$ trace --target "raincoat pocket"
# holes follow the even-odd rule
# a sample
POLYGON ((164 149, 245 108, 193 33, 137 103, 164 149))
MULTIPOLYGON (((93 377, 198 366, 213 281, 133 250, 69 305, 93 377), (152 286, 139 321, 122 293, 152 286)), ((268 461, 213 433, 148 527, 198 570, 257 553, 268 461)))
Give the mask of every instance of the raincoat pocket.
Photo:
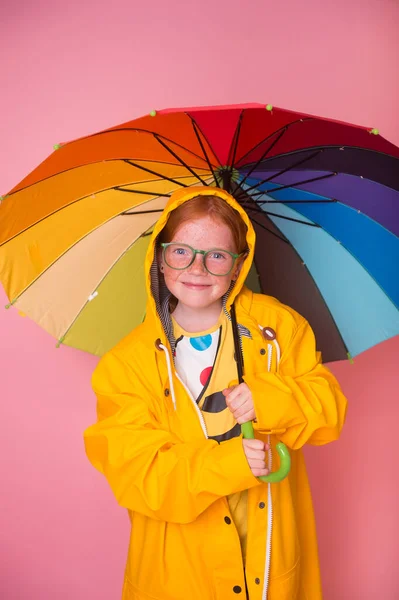
MULTIPOLYGON (((295 570, 299 570, 301 549, 299 539, 297 516, 294 509, 295 501, 295 496, 293 496, 289 478, 288 478, 273 488, 273 511, 272 548, 272 555, 270 577, 270 581, 276 580, 282 582, 286 579, 294 575, 295 570), (283 503, 286 503, 284 513, 279 509, 283 503)), ((275 463, 277 459, 273 455, 273 462, 275 463)), ((280 596, 276 596, 280 600, 280 596)))
MULTIPOLYGON (((131 582, 129 578, 125 575, 122 597, 122 600, 188 600, 188 595, 181 589, 176 592, 165 592, 160 585, 154 595, 145 591, 139 589, 131 582)), ((211 594, 207 600, 213 600, 214 597, 211 591, 211 594)), ((194 598, 198 598, 197 594, 194 598)), ((179 589, 178 584, 176 589, 179 589)))
POLYGON ((156 596, 149 595, 144 592, 137 590, 136 588, 126 576, 125 576, 122 596, 122 600, 173 600, 168 597, 164 596, 160 596, 154 597, 156 596))
POLYGON ((297 600, 299 591, 300 571, 300 561, 298 558, 296 565, 286 573, 275 578, 271 578, 269 584, 269 590, 268 597, 271 600, 297 600))

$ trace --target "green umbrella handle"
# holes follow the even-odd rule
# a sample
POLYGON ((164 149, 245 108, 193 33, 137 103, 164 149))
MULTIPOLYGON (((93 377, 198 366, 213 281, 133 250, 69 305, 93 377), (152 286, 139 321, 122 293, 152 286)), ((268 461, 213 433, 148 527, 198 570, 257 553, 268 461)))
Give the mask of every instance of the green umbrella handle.
MULTIPOLYGON (((276 444, 276 448, 280 458, 280 467, 278 471, 273 472, 266 476, 262 476, 258 478, 261 481, 267 483, 276 483, 282 481, 288 474, 290 470, 291 464, 291 460, 290 455, 287 448, 284 443, 280 442, 276 444)), ((255 436, 252 421, 247 422, 242 424, 241 429, 244 439, 255 439, 255 436)))

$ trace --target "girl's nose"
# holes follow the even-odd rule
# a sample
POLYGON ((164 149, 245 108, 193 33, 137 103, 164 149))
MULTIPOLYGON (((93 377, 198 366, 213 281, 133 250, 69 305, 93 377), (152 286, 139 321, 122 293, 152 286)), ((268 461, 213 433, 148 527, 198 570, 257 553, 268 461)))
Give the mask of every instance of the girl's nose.
POLYGON ((190 266, 188 270, 193 273, 197 273, 202 274, 207 273, 204 263, 204 256, 201 254, 197 254, 193 262, 190 266))

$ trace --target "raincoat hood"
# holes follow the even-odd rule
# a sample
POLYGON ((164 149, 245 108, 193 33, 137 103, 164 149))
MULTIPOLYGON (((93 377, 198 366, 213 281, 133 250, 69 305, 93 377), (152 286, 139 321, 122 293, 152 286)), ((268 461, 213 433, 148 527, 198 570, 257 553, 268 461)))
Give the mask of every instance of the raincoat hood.
POLYGON ((170 327, 166 321, 167 306, 170 294, 159 275, 159 269, 157 261, 156 244, 159 235, 167 223, 170 213, 184 203, 198 196, 215 196, 221 198, 239 213, 247 228, 247 239, 248 254, 244 261, 237 280, 230 289, 224 300, 224 305, 228 311, 243 286, 253 261, 256 236, 253 227, 247 214, 231 195, 227 191, 216 187, 199 186, 178 190, 171 196, 153 230, 145 260, 145 275, 147 299, 146 321, 155 319, 165 330, 169 338, 171 337, 170 327), (165 318, 161 319, 163 314, 165 318))

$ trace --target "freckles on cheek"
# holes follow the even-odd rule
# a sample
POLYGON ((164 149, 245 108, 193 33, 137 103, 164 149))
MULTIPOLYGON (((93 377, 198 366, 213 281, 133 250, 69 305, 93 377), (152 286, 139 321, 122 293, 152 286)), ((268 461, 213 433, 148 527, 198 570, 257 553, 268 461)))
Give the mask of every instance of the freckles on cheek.
POLYGON ((177 281, 180 275, 180 273, 169 269, 167 268, 165 268, 164 274, 164 278, 166 285, 168 282, 173 283, 177 281))

